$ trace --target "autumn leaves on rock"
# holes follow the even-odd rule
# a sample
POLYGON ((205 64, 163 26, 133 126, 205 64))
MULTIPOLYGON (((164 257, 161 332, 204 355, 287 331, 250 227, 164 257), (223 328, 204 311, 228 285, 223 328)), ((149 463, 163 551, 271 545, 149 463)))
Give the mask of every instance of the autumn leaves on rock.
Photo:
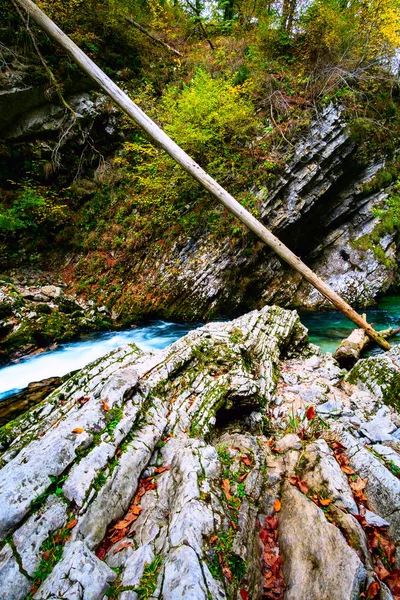
POLYGON ((387 589, 397 599, 398 576, 395 548, 400 538, 400 494, 398 441, 400 430, 399 416, 372 394, 343 381, 343 374, 329 355, 323 358, 309 342, 296 313, 268 306, 229 323, 217 323, 198 329, 159 353, 142 354, 135 346, 126 346, 93 363, 65 383, 38 406, 0 430, 2 448, 0 501, 2 548, 0 552, 0 600, 49 600, 55 597, 84 600, 88 593, 94 600, 146 598, 243 599, 319 600, 328 589, 331 600, 351 600, 358 594, 387 589), (385 432, 373 426, 376 411, 384 411, 385 432))

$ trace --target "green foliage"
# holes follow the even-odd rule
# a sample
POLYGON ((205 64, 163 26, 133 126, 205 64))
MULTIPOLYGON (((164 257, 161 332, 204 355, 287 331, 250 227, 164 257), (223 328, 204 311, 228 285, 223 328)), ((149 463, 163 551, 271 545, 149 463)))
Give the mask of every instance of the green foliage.
POLYGON ((138 600, 146 600, 152 597, 157 585, 157 580, 162 564, 162 560, 161 556, 156 556, 153 561, 149 564, 145 566, 139 585, 135 589, 135 591, 138 596, 138 600))
POLYGON ((217 148, 221 152, 227 144, 231 152, 253 139, 255 133, 253 108, 244 96, 247 84, 235 85, 231 82, 221 78, 215 79, 199 67, 189 85, 182 88, 169 87, 163 99, 165 128, 168 134, 192 156, 201 163, 208 164, 216 159, 214 154, 217 148))
POLYGON ((9 207, 0 203, 0 235, 6 236, 10 234, 14 234, 21 230, 29 229, 31 232, 35 232, 40 227, 45 227, 54 230, 64 224, 67 218, 67 207, 64 205, 57 205, 45 190, 38 190, 26 184, 23 190, 17 194, 9 207))
POLYGON ((64 545, 71 534, 71 530, 67 527, 63 527, 55 533, 50 535, 43 543, 41 547, 42 557, 32 576, 33 589, 26 598, 26 600, 31 600, 33 597, 37 589, 53 570, 55 566, 61 559, 63 555, 64 545))
POLYGON ((400 478, 400 468, 392 461, 390 461, 388 465, 389 470, 397 477, 400 478))
POLYGON ((51 483, 47 489, 42 494, 37 496, 31 503, 31 510, 36 511, 40 509, 44 504, 49 496, 53 493, 59 497, 63 497, 62 485, 68 476, 49 476, 51 483))
POLYGON ((110 409, 110 410, 106 412, 106 429, 110 434, 114 430, 122 418, 123 416, 123 409, 120 407, 114 407, 110 409))
MULTIPOLYGON (((371 232, 353 241, 352 244, 355 248, 363 250, 373 250, 375 257, 387 267, 393 266, 392 260, 388 259, 381 245, 382 238, 387 234, 392 234, 400 230, 400 180, 398 180, 388 197, 383 203, 381 207, 373 209, 374 216, 380 219, 371 232)), ((381 170, 370 184, 367 184, 364 189, 367 193, 380 190, 391 182, 398 171, 398 166, 395 170, 391 169, 390 171, 385 169, 381 170)))

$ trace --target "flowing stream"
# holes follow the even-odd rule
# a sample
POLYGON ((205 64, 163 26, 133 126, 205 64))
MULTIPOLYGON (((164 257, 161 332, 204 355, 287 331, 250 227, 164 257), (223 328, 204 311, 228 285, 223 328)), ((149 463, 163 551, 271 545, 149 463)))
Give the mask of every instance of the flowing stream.
MULTIPOLYGON (((50 377, 61 376, 83 367, 94 360, 120 346, 129 343, 134 343, 141 349, 145 351, 162 349, 201 324, 180 324, 169 322, 157 321, 137 328, 116 332, 100 332, 84 336, 78 341, 60 345, 54 350, 41 353, 0 369, 0 401, 27 387, 29 383, 50 377)), ((324 352, 334 352, 339 342, 347 336, 355 326, 339 312, 309 312, 300 314, 303 323, 309 330, 310 341, 320 346, 324 352)), ((367 318, 378 330, 400 325, 400 296, 385 297, 375 309, 367 311, 367 318)), ((392 343, 400 343, 400 337, 391 340, 392 343)), ((375 353, 381 351, 375 347, 371 352, 375 353)))

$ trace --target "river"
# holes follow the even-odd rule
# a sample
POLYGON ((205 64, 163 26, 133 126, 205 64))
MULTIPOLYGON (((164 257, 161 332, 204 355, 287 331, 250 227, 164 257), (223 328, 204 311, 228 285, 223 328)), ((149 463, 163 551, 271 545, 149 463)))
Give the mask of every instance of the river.
MULTIPOLYGON (((60 345, 54 350, 41 353, 0 369, 0 401, 27 387, 29 383, 55 376, 62 376, 70 372, 81 368, 99 357, 124 344, 133 343, 145 351, 162 349, 201 324, 179 324, 171 322, 156 321, 146 325, 127 330, 115 332, 100 332, 84 336, 78 341, 60 345)), ((306 312, 300 314, 303 324, 308 328, 310 341, 320 346, 324 352, 333 352, 341 340, 345 338, 355 326, 339 312, 306 312)), ((367 319, 378 329, 398 326, 400 322, 400 295, 383 298, 376 309, 367 310, 367 319)), ((391 343, 400 342, 399 337, 391 343)), ((372 352, 380 352, 377 347, 372 352)))

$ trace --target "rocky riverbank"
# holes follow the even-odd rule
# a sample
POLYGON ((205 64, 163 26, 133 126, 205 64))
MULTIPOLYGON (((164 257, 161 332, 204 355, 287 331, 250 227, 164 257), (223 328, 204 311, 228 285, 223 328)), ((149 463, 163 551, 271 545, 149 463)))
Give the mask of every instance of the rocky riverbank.
POLYGON ((79 372, 36 407, 1 429, 0 537, 4 543, 0 555, 0 600, 99 599, 136 600, 146 598, 209 600, 216 599, 355 600, 361 598, 399 599, 399 558, 396 546, 400 539, 400 421, 398 400, 387 388, 399 380, 398 350, 359 362, 349 374, 339 368, 330 355, 322 355, 317 347, 308 344, 306 331, 295 313, 276 307, 266 307, 228 323, 213 323, 191 333, 161 352, 144 354, 132 345, 118 349, 79 372))
POLYGON ((36 275, 32 277, 22 275, 9 279, 8 283, 0 280, 0 362, 5 362, 11 359, 17 359, 36 352, 48 347, 55 343, 70 340, 83 332, 106 329, 115 326, 109 311, 105 306, 95 306, 93 301, 85 301, 65 292, 57 279, 57 285, 48 283, 53 277, 48 274, 36 275))

